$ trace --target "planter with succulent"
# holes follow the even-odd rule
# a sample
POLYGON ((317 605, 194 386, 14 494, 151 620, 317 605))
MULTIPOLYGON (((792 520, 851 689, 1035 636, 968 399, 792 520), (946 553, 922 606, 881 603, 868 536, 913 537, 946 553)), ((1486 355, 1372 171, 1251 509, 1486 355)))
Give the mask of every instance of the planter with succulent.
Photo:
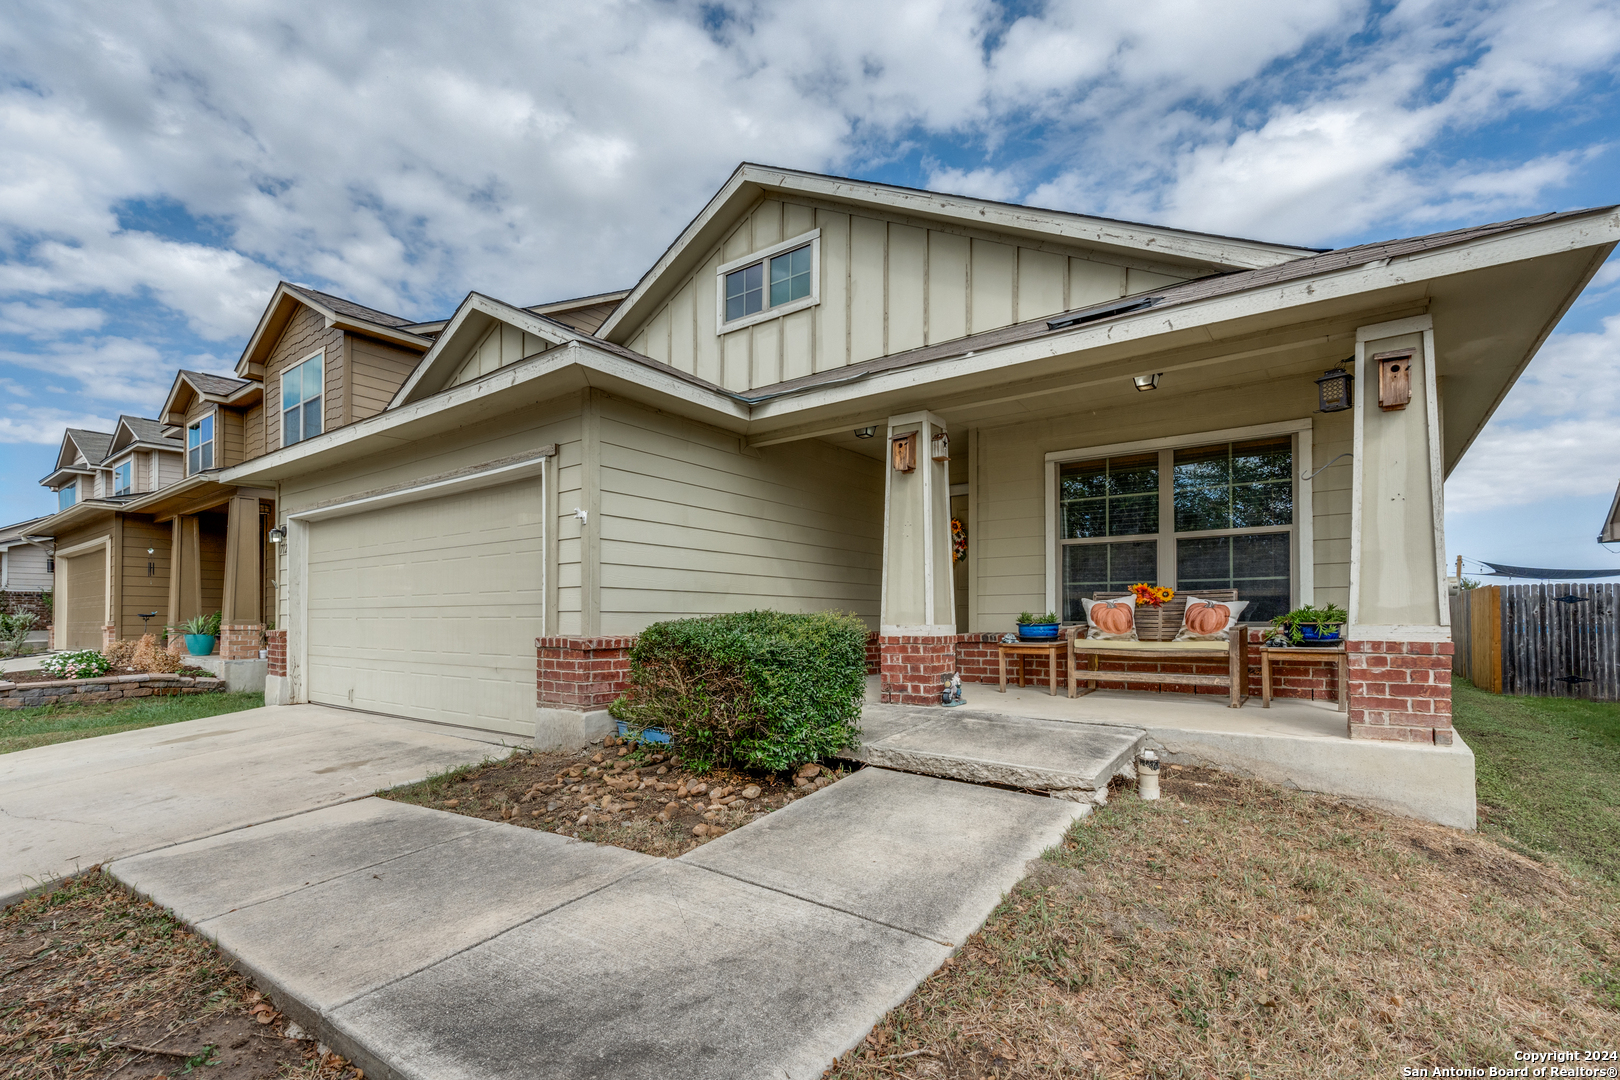
POLYGON ((1019 637, 1025 640, 1052 640, 1058 638, 1061 621, 1058 615, 1052 611, 1039 616, 1026 611, 1020 614, 1017 620, 1017 630, 1019 637))
POLYGON ((1324 606, 1307 605, 1273 618, 1274 635, 1283 639, 1288 645, 1332 647, 1340 645, 1342 630, 1347 618, 1347 612, 1337 605, 1330 603, 1324 606))
POLYGON ((199 615, 187 621, 180 626, 180 631, 185 637, 187 653, 194 656, 206 656, 212 653, 218 637, 221 623, 221 612, 216 612, 210 615, 199 615))

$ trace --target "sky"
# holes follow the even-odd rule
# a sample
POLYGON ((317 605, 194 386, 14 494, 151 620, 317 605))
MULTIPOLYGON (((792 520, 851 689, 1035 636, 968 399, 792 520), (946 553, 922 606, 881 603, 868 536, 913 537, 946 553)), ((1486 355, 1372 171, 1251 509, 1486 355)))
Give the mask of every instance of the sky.
MULTIPOLYGON (((0 25, 0 518, 11 521, 51 512, 54 498, 41 487, 67 425, 109 430, 118 413, 154 415, 178 367, 229 373, 278 278, 309 284, 412 319, 445 316, 472 289, 525 305, 630 286, 743 160, 1300 245, 1336 247, 1549 211, 1620 203, 1620 5, 1600 0, 1313 2, 1306 0, 998 3, 986 0, 452 4, 271 0, 11 2, 0 25)), ((1559 567, 1620 567, 1594 540, 1620 478, 1620 258, 1612 259, 1576 304, 1446 484, 1450 555, 1559 567)))

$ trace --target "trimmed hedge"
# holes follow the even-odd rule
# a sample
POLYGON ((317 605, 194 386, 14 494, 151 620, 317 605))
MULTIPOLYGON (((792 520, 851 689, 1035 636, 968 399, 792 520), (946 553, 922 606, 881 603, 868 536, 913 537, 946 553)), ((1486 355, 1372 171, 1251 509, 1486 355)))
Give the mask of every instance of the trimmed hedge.
POLYGON ((780 771, 828 756, 854 743, 859 734, 858 719, 864 695, 866 626, 858 617, 841 613, 793 614, 769 611, 750 612, 656 623, 642 632, 631 650, 630 690, 611 706, 612 715, 634 727, 666 730, 684 765, 698 771, 724 766, 780 771))

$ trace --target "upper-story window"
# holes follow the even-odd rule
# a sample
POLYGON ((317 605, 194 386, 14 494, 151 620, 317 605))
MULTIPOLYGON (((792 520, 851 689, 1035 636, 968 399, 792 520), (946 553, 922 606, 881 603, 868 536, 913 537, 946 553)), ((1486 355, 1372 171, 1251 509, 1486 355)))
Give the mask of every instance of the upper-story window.
POLYGON ((323 354, 318 353, 282 374, 282 446, 288 446, 321 434, 322 428, 323 354))
POLYGON ((724 264, 719 269, 719 332, 723 333, 807 307, 819 301, 819 231, 797 237, 745 258, 724 264))
POLYGON ((58 489, 59 503, 59 511, 68 509, 76 504, 78 487, 77 482, 72 482, 58 489))
POLYGON ((192 475, 214 467, 214 416, 208 415, 193 423, 187 428, 187 453, 188 475, 192 475))
POLYGON ((132 477, 133 465, 132 460, 123 462, 113 470, 113 495, 118 496, 129 494, 132 490, 132 477))

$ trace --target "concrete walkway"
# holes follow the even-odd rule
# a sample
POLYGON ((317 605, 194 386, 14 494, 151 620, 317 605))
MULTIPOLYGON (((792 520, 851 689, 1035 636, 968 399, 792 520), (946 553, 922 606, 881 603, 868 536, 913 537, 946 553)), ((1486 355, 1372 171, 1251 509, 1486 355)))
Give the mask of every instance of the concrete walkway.
POLYGON ((500 749, 429 726, 349 711, 305 705, 258 709, 59 744, 0 755, 0 907, 12 902, 26 891, 92 865, 368 796, 377 790, 419 780, 430 773, 500 754, 500 749))
POLYGON ((904 998, 982 922, 1022 873, 1025 862, 1058 840, 1086 805, 870 768, 672 861, 565 839, 555 835, 377 799, 353 802, 121 860, 110 871, 215 939, 307 1030, 364 1067, 367 1076, 434 1080, 526 1078, 815 1078, 904 998))

